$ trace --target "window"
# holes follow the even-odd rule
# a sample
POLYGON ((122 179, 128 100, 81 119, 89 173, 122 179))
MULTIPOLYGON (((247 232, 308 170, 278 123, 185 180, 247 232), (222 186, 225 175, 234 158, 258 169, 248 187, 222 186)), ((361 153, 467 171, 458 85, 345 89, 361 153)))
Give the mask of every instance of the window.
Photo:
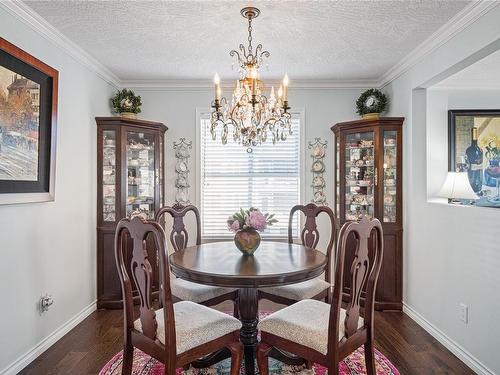
MULTIPOLYGON (((227 145, 222 145, 219 132, 215 141, 211 138, 210 129, 210 120, 208 115, 202 115, 200 120, 201 124, 201 169, 201 199, 202 233, 203 237, 229 237, 233 234, 228 231, 226 223, 228 216, 242 208, 257 207, 264 213, 274 213, 279 222, 267 229, 263 236, 285 237, 288 232, 288 221, 290 209, 300 202, 300 116, 295 114, 292 118, 292 135, 288 136, 286 141, 273 144, 271 140, 254 148, 252 152, 247 152, 245 148, 229 138, 227 145)), ((298 221, 296 216, 292 225, 294 236, 298 231, 298 221)))

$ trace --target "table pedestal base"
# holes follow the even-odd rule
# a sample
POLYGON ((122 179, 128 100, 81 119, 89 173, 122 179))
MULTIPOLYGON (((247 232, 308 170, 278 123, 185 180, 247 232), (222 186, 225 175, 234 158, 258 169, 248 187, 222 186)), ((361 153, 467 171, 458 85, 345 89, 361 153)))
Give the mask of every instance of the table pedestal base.
POLYGON ((195 368, 206 368, 211 366, 227 358, 231 358, 231 353, 229 349, 225 348, 224 348, 217 351, 197 360, 191 363, 191 365, 195 368))
POLYGON ((255 374, 255 352, 258 341, 257 336, 258 312, 258 290, 255 288, 241 288, 239 291, 239 314, 242 325, 240 332, 240 340, 244 346, 244 351, 245 369, 246 375, 251 375, 255 374))
MULTIPOLYGON (((242 327, 240 331, 240 340, 244 346, 245 375, 253 375, 256 373, 255 362, 255 354, 258 341, 257 335, 258 333, 257 327, 258 321, 258 290, 255 288, 241 288, 239 291, 239 317, 242 323, 242 327)), ((191 363, 195 368, 203 368, 208 367, 226 358, 232 357, 230 351, 225 348, 191 363)), ((290 365, 300 365, 304 363, 304 359, 289 354, 281 351, 273 347, 269 355, 273 358, 290 365)))

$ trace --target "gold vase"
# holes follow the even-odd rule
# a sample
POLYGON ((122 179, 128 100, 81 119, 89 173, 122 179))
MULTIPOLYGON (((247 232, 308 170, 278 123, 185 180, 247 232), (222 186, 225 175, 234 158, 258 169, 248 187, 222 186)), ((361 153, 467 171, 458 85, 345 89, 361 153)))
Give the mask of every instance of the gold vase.
POLYGON ((246 229, 240 230, 235 234, 234 241, 237 248, 245 255, 252 255, 256 251, 260 244, 261 238, 259 234, 255 229, 251 228, 252 229, 246 229))
POLYGON ((120 113, 121 117, 132 119, 137 119, 137 114, 132 112, 122 112, 120 113))
POLYGON ((362 117, 364 119, 370 120, 373 119, 379 119, 380 117, 380 113, 365 113, 367 114, 363 114, 362 117))

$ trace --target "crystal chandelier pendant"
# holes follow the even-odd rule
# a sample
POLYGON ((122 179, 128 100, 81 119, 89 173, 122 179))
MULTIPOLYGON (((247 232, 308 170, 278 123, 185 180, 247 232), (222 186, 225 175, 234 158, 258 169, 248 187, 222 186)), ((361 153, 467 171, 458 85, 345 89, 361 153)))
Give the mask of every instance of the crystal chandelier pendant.
POLYGON ((273 143, 280 141, 285 141, 288 135, 292 134, 290 108, 287 101, 289 80, 286 74, 276 96, 274 86, 270 89, 269 98, 265 96, 265 85, 260 79, 259 69, 264 59, 269 57, 270 53, 262 48, 262 44, 258 44, 254 49, 252 42, 252 22, 260 13, 259 9, 252 7, 246 7, 241 10, 242 16, 248 20, 248 47, 240 44, 239 49, 230 51, 230 56, 237 58, 240 75, 230 100, 223 97, 219 77, 216 73, 214 78, 215 90, 215 98, 212 104, 213 111, 211 115, 211 133, 213 141, 217 139, 217 134, 219 130, 222 144, 227 144, 230 128, 233 140, 246 147, 248 152, 252 152, 252 148, 265 142, 270 137, 273 143))

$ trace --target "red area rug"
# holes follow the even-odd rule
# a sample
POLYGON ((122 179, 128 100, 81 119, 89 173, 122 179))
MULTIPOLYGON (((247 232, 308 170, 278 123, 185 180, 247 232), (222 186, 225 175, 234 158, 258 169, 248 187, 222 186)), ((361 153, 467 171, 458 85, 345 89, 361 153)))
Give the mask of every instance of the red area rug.
MULTIPOLYGON (((164 365, 148 355, 135 348, 132 375, 163 375, 164 371, 164 365)), ((327 375, 327 368, 315 363, 310 371, 303 366, 290 366, 271 358, 269 362, 269 372, 272 374, 280 374, 327 375)), ((340 375, 351 375, 366 374, 364 355, 364 349, 361 347, 340 363, 339 368, 340 375)), ((177 375, 226 375, 230 373, 230 359, 226 359, 208 368, 200 369, 191 368, 185 372, 182 368, 177 369, 177 375)), ((375 354, 377 375, 401 375, 396 368, 384 355, 375 349, 375 354)), ((98 375, 120 375, 122 366, 122 352, 119 352, 104 366, 98 375)), ((243 363, 240 374, 244 374, 244 367, 243 363)), ((259 313, 261 318, 269 313, 259 313)))

